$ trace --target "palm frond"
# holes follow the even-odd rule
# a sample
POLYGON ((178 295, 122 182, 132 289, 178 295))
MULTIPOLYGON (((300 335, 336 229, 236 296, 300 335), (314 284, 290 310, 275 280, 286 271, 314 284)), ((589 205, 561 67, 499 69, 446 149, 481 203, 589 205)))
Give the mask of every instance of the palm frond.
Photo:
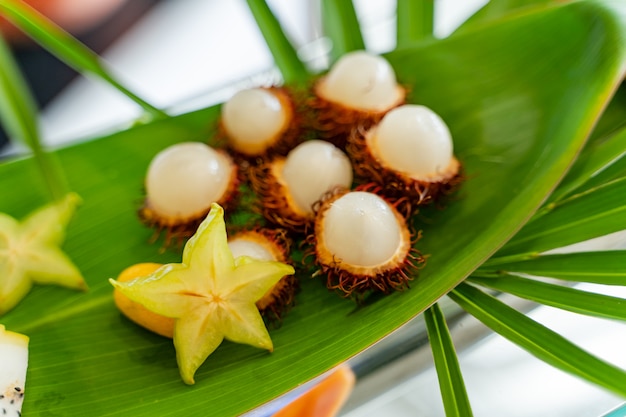
POLYGON ((168 116, 162 111, 135 94, 118 81, 107 68, 98 55, 53 22, 22 1, 16 0, 2 0, 0 4, 0 14, 4 15, 45 48, 78 71, 91 73, 107 83, 143 108, 150 117, 162 118, 168 116))
POLYGON ((465 310, 496 332, 545 362, 553 366, 596 384, 622 396, 626 396, 626 372, 584 351, 555 332, 538 323, 493 297, 484 293, 475 287, 465 283, 450 292, 449 296, 465 310))
POLYGON ((626 320, 626 299, 588 292, 566 286, 546 283, 532 279, 518 277, 509 275, 496 278, 488 278, 470 277, 469 282, 498 291, 507 293, 545 305, 581 314, 602 318, 621 320, 626 320))
POLYGON ((324 34, 332 41, 331 58, 331 62, 333 62, 346 53, 352 51, 365 49, 365 45, 355 9, 352 1, 342 0, 321 0, 324 34))
POLYGON ((439 380, 439 384, 446 414, 447 417, 469 417, 473 415, 458 361, 455 353, 455 349, 442 311, 438 304, 435 304, 423 313, 427 327, 428 335, 433 354, 435 366, 439 380))
POLYGON ((11 137, 17 140, 21 140, 32 152, 44 183, 53 199, 61 199, 68 191, 68 187, 62 171, 54 157, 46 153, 41 142, 36 106, 31 94, 4 39, 0 36, 0 89, 0 120, 11 137))
POLYGON ((435 4, 435 0, 397 0, 396 18, 397 20, 396 35, 397 47, 402 47, 412 42, 433 36, 434 26, 435 4))
POLYGON ((283 81, 288 84, 300 84, 307 80, 310 76, 303 63, 298 57, 297 51, 283 30, 275 15, 272 12, 265 0, 247 0, 247 4, 257 23, 258 28, 260 29, 273 56, 275 62, 283 77, 283 81))

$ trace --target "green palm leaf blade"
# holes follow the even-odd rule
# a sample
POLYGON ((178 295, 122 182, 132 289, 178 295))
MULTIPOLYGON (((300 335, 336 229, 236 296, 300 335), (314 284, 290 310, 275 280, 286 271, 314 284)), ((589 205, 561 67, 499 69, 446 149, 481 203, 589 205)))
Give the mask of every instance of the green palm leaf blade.
POLYGON ((469 417, 473 415, 467 394, 453 343, 442 311, 438 304, 435 304, 424 312, 424 318, 426 323, 429 339, 433 354, 435 366, 437 373, 445 411, 447 416, 469 417))
MULTIPOLYGON (((28 415, 78 415, 88 407, 91 415, 111 415, 123 410, 138 415, 177 415, 205 410, 213 415, 236 415, 266 402, 320 374, 370 346, 430 306, 471 273, 519 229, 551 191, 571 163, 623 74, 626 56, 613 46, 626 38, 626 11, 614 3, 578 2, 489 25, 437 42, 419 44, 388 54, 401 82, 413 86, 409 100, 431 106, 447 120, 455 138, 456 153, 463 162, 468 179, 444 210, 425 210, 416 224, 425 233, 417 248, 431 257, 410 290, 371 301, 361 308, 325 290, 321 282, 301 276, 302 289, 295 308, 286 316, 280 328, 270 331, 276 349, 272 354, 242 345, 226 344, 220 347, 198 371, 195 386, 187 387, 179 379, 171 341, 148 333, 123 318, 115 309, 107 280, 135 262, 168 262, 180 259, 174 252, 159 253, 158 246, 146 243, 152 233, 139 224, 135 211, 140 203, 143 178, 150 159, 163 147, 183 140, 206 140, 219 116, 217 107, 151 123, 104 138, 57 151, 72 188, 85 200, 70 226, 64 249, 82 270, 92 291, 79 295, 57 288, 35 288, 20 306, 1 319, 8 328, 31 335, 28 393, 23 411, 28 415), (561 74, 573 67, 577 70, 566 80, 561 74)), ((19 217, 43 201, 41 185, 31 159, 0 165, 0 190, 18 190, 9 198, 0 198, 0 210, 19 217)))
POLYGON ((396 38, 398 47, 404 46, 418 40, 432 36, 434 27, 434 4, 435 0, 398 0, 397 3, 396 15, 397 19, 396 38))
POLYGON ((603 251, 533 256, 526 260, 497 264, 499 263, 488 261, 474 272, 474 275, 484 277, 495 277, 505 274, 527 274, 536 276, 547 277, 576 282, 584 282, 608 285, 626 285, 626 251, 621 250, 603 251))
POLYGON ((548 206, 549 212, 526 224, 522 230, 502 248, 490 262, 496 263, 500 261, 498 257, 506 257, 515 254, 523 254, 541 252, 561 247, 626 229, 626 201, 624 197, 626 193, 626 177, 624 177, 580 195, 575 195, 552 206, 548 206))
POLYGON ((168 116, 163 112, 129 90, 112 75, 96 54, 78 40, 24 2, 16 0, 0 0, 0 15, 4 15, 41 45, 67 64, 78 71, 91 73, 107 83, 143 108, 147 115, 159 118, 168 116))
POLYGON ((331 60, 335 61, 345 53, 352 51, 365 49, 365 44, 360 29, 355 9, 352 0, 322 0, 321 4, 322 8, 323 24, 323 28, 325 35, 332 41, 331 60))
POLYGON ((570 373, 622 396, 626 396, 626 372, 588 353, 553 331, 538 323, 493 297, 468 284, 461 284, 448 295, 465 310, 491 329, 519 346, 538 358, 551 365, 566 372, 570 373))
POLYGON ((626 128, 623 128, 603 140, 598 140, 591 143, 585 148, 555 192, 550 197, 549 202, 556 202, 575 192, 579 194, 585 193, 597 188, 602 185, 622 177, 626 177, 626 128))
POLYGON ((283 77, 284 83, 301 83, 308 79, 309 75, 303 63, 298 57, 297 52, 292 44, 287 37, 278 21, 264 0, 247 0, 248 6, 256 21, 273 56, 275 62, 283 77))
POLYGON ((495 290, 504 292, 542 304, 577 313, 596 317, 620 320, 626 320, 626 299, 588 292, 573 288, 560 285, 546 283, 530 279, 508 275, 497 278, 488 278, 470 277, 469 281, 495 290))
POLYGON ((597 141, 601 142, 610 137, 618 131, 626 126, 626 119, 623 117, 626 112, 626 85, 622 82, 612 98, 610 103, 604 111, 589 140, 590 145, 597 141))
POLYGON ((0 120, 8 133, 16 140, 20 140, 29 147, 36 159, 41 173, 51 197, 57 199, 62 198, 68 191, 63 175, 55 160, 45 152, 41 145, 36 106, 31 94, 4 39, 0 35, 0 95, 0 120))

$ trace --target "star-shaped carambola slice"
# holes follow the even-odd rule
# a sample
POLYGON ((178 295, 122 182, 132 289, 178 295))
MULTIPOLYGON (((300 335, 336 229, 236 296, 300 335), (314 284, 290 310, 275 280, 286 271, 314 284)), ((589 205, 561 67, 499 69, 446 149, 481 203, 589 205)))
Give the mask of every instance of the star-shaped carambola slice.
POLYGON ((209 213, 194 235, 185 245, 181 264, 166 264, 149 275, 126 282, 109 281, 115 287, 130 299, 141 304, 149 310, 166 317, 175 318, 174 341, 180 374, 185 383, 193 385, 195 372, 206 359, 225 339, 273 351, 273 344, 255 303, 282 277, 295 272, 291 266, 279 262, 259 261, 246 257, 240 257, 235 260, 228 246, 222 207, 214 203, 209 213))
POLYGON ((20 302, 30 290, 33 284, 55 284, 75 289, 86 290, 87 286, 79 270, 59 247, 65 238, 65 229, 80 200, 76 194, 70 193, 62 199, 42 207, 32 213, 21 222, 6 214, 0 212, 0 315, 4 314, 20 302))

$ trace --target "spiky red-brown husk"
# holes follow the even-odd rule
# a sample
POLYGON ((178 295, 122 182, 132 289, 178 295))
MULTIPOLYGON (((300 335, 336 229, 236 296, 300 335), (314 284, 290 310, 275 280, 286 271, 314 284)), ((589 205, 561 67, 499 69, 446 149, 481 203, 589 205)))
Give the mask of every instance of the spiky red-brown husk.
POLYGON ((324 226, 324 213, 331 207, 332 203, 345 194, 347 190, 338 190, 325 198, 319 206, 316 215, 314 231, 306 237, 306 242, 313 247, 307 255, 314 255, 315 262, 319 269, 315 275, 326 275, 326 288, 337 291, 346 298, 352 297, 358 301, 365 293, 372 292, 388 293, 407 289, 409 285, 425 262, 425 258, 415 247, 415 243, 421 238, 421 233, 410 230, 405 219, 391 203, 390 206, 400 226, 402 233, 402 241, 401 246, 392 259, 383 264, 373 267, 354 266, 346 264, 327 249, 321 239, 324 226))
POLYGON ((319 86, 324 80, 323 76, 312 87, 313 95, 308 102, 308 107, 313 111, 312 126, 318 133, 321 138, 326 140, 343 150, 346 146, 347 138, 357 126, 368 128, 378 123, 388 111, 405 103, 406 93, 406 89, 402 87, 397 87, 402 90, 397 102, 390 106, 389 108, 378 111, 370 111, 351 108, 339 103, 327 100, 319 92, 319 86))
POLYGON ((282 179, 282 170, 286 159, 282 157, 278 157, 268 161, 257 167, 250 167, 248 174, 249 182, 253 190, 258 195, 258 202, 257 209, 264 217, 268 221, 276 225, 297 233, 305 232, 312 223, 314 218, 312 214, 305 213, 299 209, 293 200, 289 192, 286 184, 282 179))
POLYGON ((358 128, 349 136, 346 151, 351 160, 357 181, 370 184, 370 190, 379 195, 383 195, 393 202, 402 200, 405 208, 407 199, 413 209, 437 201, 440 197, 451 194, 463 180, 460 161, 453 157, 449 165, 443 172, 423 178, 414 178, 402 172, 394 170, 375 155, 367 139, 368 129, 358 128))
MULTIPOLYGON (((151 238, 152 242, 158 240, 160 236, 164 234, 163 248, 171 247, 173 245, 182 246, 184 240, 191 237, 196 231, 198 227, 210 211, 210 204, 213 202, 208 202, 208 206, 206 209, 187 217, 171 217, 165 216, 159 213, 150 206, 149 198, 145 198, 142 206, 138 211, 138 216, 142 223, 155 230, 151 238)), ((231 166, 232 166, 231 177, 228 185, 221 198, 215 202, 222 206, 227 214, 236 208, 238 203, 240 193, 239 188, 241 181, 240 172, 237 166, 232 161, 231 166)), ((227 154, 225 150, 217 150, 222 153, 227 154)))
POLYGON ((275 156, 284 156, 302 141, 303 123, 303 117, 294 93, 287 87, 270 86, 272 87, 262 87, 276 96, 287 113, 285 125, 277 135, 268 142, 267 146, 263 151, 257 152, 252 152, 240 149, 232 144, 229 140, 228 134, 220 118, 218 130, 215 140, 227 147, 230 153, 238 164, 246 169, 250 165, 254 166, 259 165, 275 156))
MULTIPOLYGON (((285 313, 295 304, 295 296, 299 288, 298 282, 294 275, 287 275, 282 278, 260 299, 256 303, 257 307, 264 318, 271 323, 280 321, 285 313)), ((259 228, 241 231, 231 237, 230 240, 243 239, 251 241, 262 246, 271 253, 276 261, 292 264, 292 262, 289 256, 292 242, 285 229, 259 228)))

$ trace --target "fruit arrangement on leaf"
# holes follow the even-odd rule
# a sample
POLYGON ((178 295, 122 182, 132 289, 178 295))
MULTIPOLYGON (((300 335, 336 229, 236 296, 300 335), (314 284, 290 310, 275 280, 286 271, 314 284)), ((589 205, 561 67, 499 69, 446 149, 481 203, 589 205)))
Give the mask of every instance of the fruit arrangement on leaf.
MULTIPOLYGON (((510 274, 539 272, 558 279, 623 284, 623 251, 561 257, 540 252, 626 228, 619 220, 624 205, 613 197, 623 195, 623 101, 624 49, 614 47, 624 41, 626 23, 623 4, 602 0, 584 0, 516 9, 512 2, 494 0, 449 39, 418 41, 400 17, 416 17, 413 1, 398 0, 398 48, 385 54, 402 84, 398 101, 382 112, 370 109, 353 118, 353 109, 323 112, 333 106, 327 91, 306 100, 284 89, 294 83, 325 82, 303 64, 281 31, 280 25, 263 0, 248 0, 285 80, 279 100, 288 110, 279 118, 275 132, 286 132, 284 122, 316 129, 319 135, 293 135, 255 155, 246 157, 228 144, 218 105, 174 116, 151 105, 122 86, 94 55, 30 13, 19 0, 2 0, 0 10, 69 64, 97 76, 138 104, 145 112, 132 127, 95 140, 57 150, 69 183, 86 201, 65 250, 83 269, 92 290, 87 296, 54 288, 37 288, 23 305, 2 317, 8 327, 32 336, 30 371, 39 383, 30 385, 24 411, 45 414, 49 403, 41 400, 53 384, 67 397, 54 411, 77 416, 87 404, 96 416, 118 414, 121 404, 132 404, 138 414, 195 412, 210 409, 217 415, 237 415, 259 406, 347 360, 423 313, 447 413, 451 415, 472 415, 445 318, 438 302, 446 293, 459 306, 494 330, 552 366, 624 396, 624 371, 564 340, 562 336, 507 306, 507 300, 489 296, 492 288, 572 311, 624 320, 623 309, 596 294, 528 279, 511 279, 510 274), (327 140, 352 159, 353 183, 350 190, 331 190, 315 206, 314 213, 324 213, 322 224, 341 218, 326 202, 365 191, 385 201, 382 217, 399 225, 382 234, 370 225, 386 250, 379 265, 364 264, 365 269, 391 265, 387 280, 358 278, 339 270, 331 275, 339 293, 361 300, 360 292, 385 292, 374 283, 405 289, 408 283, 393 265, 419 269, 428 254, 428 264, 411 283, 411 291, 365 298, 362 306, 328 295, 319 272, 311 280, 299 260, 308 254, 305 266, 319 270, 335 268, 315 259, 316 246, 315 219, 288 233, 293 247, 290 257, 302 288, 291 311, 271 333, 276 349, 272 355, 239 344, 217 349, 210 361, 195 374, 203 382, 191 390, 177 381, 171 341, 136 329, 113 308, 109 286, 104 281, 132 263, 145 260, 167 264, 176 251, 160 251, 148 242, 150 233, 137 220, 135 202, 151 157, 174 143, 210 141, 215 150, 230 152, 243 195, 225 198, 231 238, 251 223, 239 213, 253 191, 249 175, 308 140, 327 140), (380 144, 382 119, 406 101, 435 109, 452 129, 458 161, 441 146, 437 166, 447 166, 439 176, 403 168, 403 150, 416 147, 403 139, 394 144, 380 144), (464 178, 468 179, 445 207, 421 205, 445 196, 464 178), (59 378, 79 369, 88 369, 95 384, 86 384, 83 377, 59 378), (404 253, 405 231, 399 218, 406 219, 412 250, 404 253), (359 170, 359 158, 378 168, 368 172, 359 170), (338 288, 363 281, 350 293, 338 288), (246 396, 220 395, 224 391, 250 393, 246 396)), ((19 99, 29 96, 15 79, 16 71, 1 71, 7 82, 0 84, 0 115, 13 135, 32 145, 34 157, 0 164, 0 184, 10 198, 0 200, 3 211, 22 215, 45 201, 41 188, 47 184, 56 200, 61 183, 37 143, 35 111, 19 99), (43 181, 32 181, 36 171, 41 170, 43 181)), ((322 1, 332 42, 331 61, 348 51, 364 49, 356 19, 346 19, 352 2, 322 1)), ((211 206, 199 192, 203 213, 185 225, 153 224, 171 247, 191 236, 211 206)), ((344 256, 353 269, 369 248, 357 245, 344 256)), ((140 264, 130 277, 151 276, 151 268, 140 264)), ((1 67, 10 69, 10 60, 0 47, 1 67)), ((264 219, 263 228, 276 228, 275 220, 264 219)), ((132 317, 147 315, 145 308, 132 317)))
POLYGON ((440 198, 439 188, 458 176, 459 164, 452 155, 452 140, 445 123, 432 111, 423 106, 402 106, 385 113, 404 98, 404 90, 396 85, 393 70, 383 58, 361 51, 342 58, 316 86, 315 94, 325 91, 326 96, 353 106, 358 110, 321 112, 319 108, 307 108, 301 103, 293 104, 289 86, 242 90, 222 106, 221 129, 226 135, 227 149, 216 149, 201 143, 184 143, 172 146, 161 152, 150 163, 146 177, 146 199, 139 213, 145 223, 155 226, 157 235, 166 228, 165 245, 192 232, 194 226, 210 206, 211 210, 185 247, 181 269, 193 268, 194 263, 203 267, 193 274, 179 273, 177 266, 166 265, 152 271, 152 264, 139 264, 123 272, 118 281, 114 281, 116 304, 131 320, 161 335, 173 337, 182 378, 187 383, 193 383, 193 374, 224 338, 272 350, 269 336, 258 317, 252 318, 252 305, 267 317, 280 318, 295 302, 298 278, 284 270, 260 293, 251 294, 244 305, 226 303, 237 281, 230 269, 240 265, 250 272, 267 268, 263 262, 290 262, 288 245, 276 237, 289 235, 303 244, 312 244, 309 253, 319 270, 311 275, 325 275, 327 288, 358 300, 371 291, 388 293, 407 289, 425 260, 414 247, 418 237, 405 217, 417 211, 411 204, 422 205, 440 198), (250 226, 232 237, 227 249, 222 207, 217 204, 227 202, 235 210, 241 179, 256 195, 256 205, 266 224, 250 226), (363 143, 351 142, 351 148, 361 159, 352 159, 330 141, 301 138, 307 127, 298 125, 293 108, 313 114, 302 119, 338 117, 335 121, 344 130, 334 129, 333 142, 345 144, 353 133, 369 128, 376 131, 372 140, 363 143), (361 174, 360 180, 376 187, 380 195, 367 191, 353 191, 353 170, 361 174), (375 167, 390 174, 375 177, 367 176, 367 169, 357 166, 374 164, 379 151, 384 162, 375 167), (362 74, 348 81, 343 74, 348 67, 366 65, 362 74), (389 194, 389 176, 408 185, 389 194), (396 207, 400 201, 407 212, 403 216, 396 207), (219 230, 221 238, 209 238, 219 230), (228 319, 229 315, 251 320, 228 319), (211 286, 199 282, 209 279, 211 286))

